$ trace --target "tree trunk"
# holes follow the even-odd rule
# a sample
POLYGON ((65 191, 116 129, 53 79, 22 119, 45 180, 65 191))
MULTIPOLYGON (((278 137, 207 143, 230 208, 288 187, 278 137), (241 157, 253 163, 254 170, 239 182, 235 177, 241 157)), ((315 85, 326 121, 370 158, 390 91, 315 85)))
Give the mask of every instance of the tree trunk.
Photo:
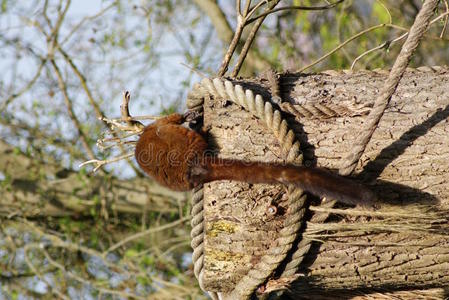
POLYGON ((136 178, 132 180, 120 180, 111 176, 91 176, 65 169, 58 165, 47 162, 39 161, 20 152, 10 145, 0 140, 0 174, 4 177, 0 184, 0 216, 11 216, 18 215, 26 217, 83 215, 90 215, 96 211, 104 214, 111 215, 119 213, 141 214, 147 211, 152 211, 169 213, 180 211, 187 200, 187 194, 171 191, 156 184, 148 178, 136 178))
MULTIPOLYGON (((307 254, 298 271, 305 275, 295 282, 289 293, 293 298, 346 297, 360 295, 361 290, 365 292, 441 288, 449 286, 449 224, 447 216, 449 205, 449 68, 421 68, 407 71, 357 167, 355 177, 371 187, 378 194, 380 208, 374 211, 353 208, 328 210, 318 207, 312 210, 331 212, 331 220, 324 224, 307 222, 301 239, 319 240, 307 254)), ((282 102, 279 106, 301 145, 305 165, 314 165, 338 170, 360 134, 360 130, 388 73, 389 72, 330 72, 315 75, 285 74, 279 78, 282 102)), ((276 239, 283 223, 282 211, 289 209, 285 205, 287 196, 282 186, 256 185, 225 181, 207 183, 204 192, 204 267, 203 280, 206 290, 228 293, 242 277, 257 264, 276 239), (267 210, 274 203, 281 209, 276 217, 270 217, 267 210)), ((205 127, 209 129, 210 141, 221 157, 255 161, 283 161, 278 142, 260 120, 225 99, 209 99, 205 105, 205 127)), ((236 82, 270 100, 267 80, 259 79, 251 82, 243 81, 236 82)))

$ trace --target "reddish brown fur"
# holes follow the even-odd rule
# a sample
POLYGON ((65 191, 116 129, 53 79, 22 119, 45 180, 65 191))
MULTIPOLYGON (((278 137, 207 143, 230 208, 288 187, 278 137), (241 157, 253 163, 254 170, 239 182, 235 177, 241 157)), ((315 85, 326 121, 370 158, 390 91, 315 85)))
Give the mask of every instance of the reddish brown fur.
POLYGON ((345 203, 354 204, 372 205, 375 199, 374 193, 362 185, 350 180, 322 169, 299 166, 228 160, 206 155, 207 144, 204 138, 196 132, 180 125, 184 120, 182 115, 172 114, 153 123, 145 128, 137 144, 135 152, 136 159, 141 168, 161 184, 175 190, 188 190, 202 183, 218 180, 234 180, 250 183, 293 184, 316 195, 329 197, 345 203))
POLYGON ((161 118, 145 128, 137 143, 135 150, 135 156, 139 165, 145 172, 156 180, 161 184, 175 190, 183 191, 191 189, 196 185, 190 178, 191 165, 200 160, 207 147, 207 144, 203 137, 194 131, 181 126, 184 120, 183 116, 179 114, 172 114, 164 118, 161 118))

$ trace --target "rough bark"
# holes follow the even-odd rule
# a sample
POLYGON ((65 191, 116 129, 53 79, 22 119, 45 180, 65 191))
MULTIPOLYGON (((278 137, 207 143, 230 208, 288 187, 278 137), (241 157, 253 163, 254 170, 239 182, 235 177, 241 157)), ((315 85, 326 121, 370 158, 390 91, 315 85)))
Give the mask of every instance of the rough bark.
MULTIPOLYGON (((355 177, 370 185, 380 198, 381 206, 375 213, 352 210, 335 216, 326 224, 308 224, 302 238, 322 240, 307 255, 299 270, 306 275, 297 281, 292 292, 294 298, 305 293, 311 298, 329 295, 360 295, 360 291, 389 291, 409 289, 443 288, 449 285, 449 237, 447 213, 449 206, 449 68, 407 70, 357 168, 355 177)), ((387 72, 332 72, 311 75, 283 74, 280 79, 280 90, 284 104, 279 104, 301 144, 305 164, 337 169, 359 135, 359 131, 372 105, 379 88, 386 77, 387 72)), ((253 267, 273 244, 282 223, 286 197, 281 186, 258 185, 221 181, 205 185, 204 285, 207 290, 227 292, 253 267), (268 216, 267 209, 273 203, 282 208, 275 217, 268 216)), ((282 161, 281 152, 275 138, 257 119, 225 99, 213 99, 205 105, 205 124, 210 136, 210 141, 222 157, 247 160, 270 161, 282 161)), ((269 88, 265 79, 239 82, 246 87, 250 87, 269 99, 269 88)))
POLYGON ((39 161, 26 155, 10 145, 0 140, 0 173, 3 177, 0 183, 0 216, 13 216, 17 215, 25 217, 54 216, 83 215, 89 215, 96 211, 109 215, 120 213, 141 214, 146 211, 169 212, 177 212, 179 207, 187 200, 187 194, 173 192, 156 184, 147 178, 136 178, 132 180, 120 180, 112 176, 90 176, 66 169, 56 164, 39 161))

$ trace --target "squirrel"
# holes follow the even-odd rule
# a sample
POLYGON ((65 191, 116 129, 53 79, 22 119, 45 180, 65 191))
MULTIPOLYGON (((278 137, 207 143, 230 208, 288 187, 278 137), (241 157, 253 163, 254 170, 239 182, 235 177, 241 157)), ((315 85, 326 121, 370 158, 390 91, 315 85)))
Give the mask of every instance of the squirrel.
POLYGON ((160 184, 176 191, 187 191, 203 183, 219 180, 232 180, 255 184, 256 183, 279 184, 292 184, 314 195, 334 199, 343 203, 367 206, 373 206, 375 199, 375 194, 365 186, 349 179, 320 168, 300 166, 276 163, 251 162, 229 159, 223 159, 213 155, 208 150, 208 145, 205 138, 199 133, 191 129, 181 126, 187 120, 183 115, 175 113, 159 119, 151 124, 145 127, 136 145, 135 152, 135 157, 140 167, 160 184))

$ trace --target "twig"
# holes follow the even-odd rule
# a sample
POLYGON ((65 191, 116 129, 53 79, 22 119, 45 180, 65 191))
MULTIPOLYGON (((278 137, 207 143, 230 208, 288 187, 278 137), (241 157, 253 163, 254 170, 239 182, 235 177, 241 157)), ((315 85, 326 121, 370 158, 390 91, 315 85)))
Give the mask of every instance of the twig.
POLYGON ((236 8, 237 14, 241 14, 241 0, 236 0, 236 8))
POLYGON ((69 300, 69 298, 56 288, 55 285, 51 284, 41 273, 33 264, 28 256, 28 252, 32 249, 42 250, 41 244, 39 243, 29 243, 31 244, 26 244, 24 247, 24 259, 26 263, 28 266, 38 278, 46 284, 51 291, 53 293, 62 299, 69 300))
POLYGON ((237 16, 237 26, 233 38, 221 64, 220 68, 217 73, 219 77, 223 76, 226 72, 228 68, 230 61, 240 39, 243 31, 244 26, 244 22, 242 17, 239 13, 237 16))
POLYGON ((354 35, 340 44, 329 52, 324 55, 318 59, 307 65, 297 70, 296 72, 300 73, 305 71, 307 69, 319 63, 343 47, 350 42, 367 33, 371 31, 376 30, 383 27, 388 27, 391 25, 387 24, 380 24, 373 26, 362 31, 354 35))
MULTIPOLYGON (((398 37, 390 41, 387 41, 378 46, 366 51, 360 55, 355 59, 351 65, 351 71, 354 67, 356 62, 362 58, 364 56, 374 51, 384 48, 389 48, 392 44, 397 42, 408 36, 409 32, 407 29, 401 27, 395 26, 393 27, 395 28, 406 31, 405 33, 398 37)), ((449 11, 446 11, 446 12, 440 15, 434 19, 429 23, 429 26, 433 24, 442 18, 446 17, 446 20, 449 16, 449 11)))
MULTIPOLYGON (((123 120, 121 118, 111 119, 105 117, 103 118, 99 118, 99 120, 100 120, 111 126, 110 128, 113 132, 115 129, 116 128, 122 131, 129 131, 133 132, 137 134, 141 132, 141 130, 132 126, 122 124, 123 120)), ((115 134, 114 137, 116 137, 118 138, 115 134)), ((150 118, 152 117, 147 117, 150 118)))
POLYGON ((89 280, 85 279, 78 275, 72 272, 67 270, 66 267, 54 260, 48 253, 44 247, 39 250, 42 250, 46 259, 47 259, 48 263, 53 266, 60 270, 65 275, 81 283, 91 286, 100 292, 107 294, 121 296, 127 299, 131 298, 134 299, 143 299, 141 300, 148 299, 137 295, 129 293, 125 291, 120 291, 104 288, 96 284, 89 280))
POLYGON ((56 41, 59 33, 60 28, 70 6, 71 2, 71 0, 67 0, 64 8, 62 11, 62 13, 60 9, 58 9, 58 17, 54 26, 49 28, 53 28, 52 29, 50 33, 50 37, 53 38, 53 41, 56 41))
POLYGON ((177 220, 173 222, 157 227, 148 229, 146 230, 130 236, 124 239, 108 248, 104 253, 103 251, 103 256, 105 256, 109 253, 132 241, 143 237, 147 235, 167 229, 174 227, 186 221, 190 220, 190 215, 189 217, 185 217, 177 220))
POLYGON ((337 2, 333 3, 323 6, 287 6, 274 9, 271 10, 263 13, 253 18, 248 19, 245 24, 246 25, 247 25, 255 21, 260 18, 264 18, 270 14, 281 11, 286 10, 303 10, 308 11, 325 10, 330 9, 345 1, 346 0, 338 0, 337 2))
MULTIPOLYGON (((58 44, 57 39, 60 28, 65 17, 71 2, 72 1, 68 0, 62 12, 59 9, 59 14, 55 25, 51 29, 51 33, 49 34, 43 33, 46 35, 48 44, 48 54, 50 58, 49 60, 55 71, 59 86, 62 92, 65 103, 68 110, 69 116, 77 129, 82 144, 88 154, 89 158, 94 159, 95 155, 89 145, 87 136, 83 132, 81 124, 75 114, 73 108, 73 106, 68 94, 67 87, 64 81, 60 70, 54 58, 54 53, 55 49, 58 44)), ((46 14, 47 4, 46 2, 45 7, 44 14, 46 14)))
MULTIPOLYGON (((443 28, 440 34, 440 38, 443 38, 444 35, 447 27, 448 21, 449 16, 447 14, 445 20, 443 27, 443 28)), ((446 13, 448 13, 449 12, 449 8, 448 1, 446 0, 444 0, 444 2, 446 9, 446 13)))
POLYGON ((350 69, 353 70, 354 67, 357 62, 362 58, 370 53, 380 49, 386 48, 387 49, 394 43, 404 38, 408 35, 408 31, 400 36, 390 41, 387 41, 378 46, 375 47, 369 50, 368 50, 356 57, 351 65, 350 69))
POLYGON ((76 31, 87 21, 91 21, 101 16, 106 12, 113 7, 117 5, 118 1, 114 1, 95 14, 93 15, 84 17, 81 21, 74 26, 72 28, 70 31, 64 38, 60 43, 61 45, 65 44, 76 31))
MULTIPOLYGON (((253 41, 254 41, 256 34, 263 22, 265 18, 266 17, 261 17, 263 18, 258 19, 254 25, 253 26, 249 35, 246 40, 244 45, 242 49, 237 62, 235 66, 234 67, 231 77, 236 77, 239 72, 244 61, 251 46, 253 41)), ((275 1, 273 1, 273 2, 268 8, 268 10, 271 10, 281 1, 279 0, 275 1)), ((249 15, 253 13, 253 9, 249 13, 249 15)), ((258 8, 258 6, 257 5, 254 9, 254 10, 258 8)), ((263 3, 263 1, 262 1, 257 4, 263 3)))
POLYGON ((204 73, 193 67, 188 65, 185 63, 181 62, 180 64, 191 71, 198 75, 199 77, 203 78, 207 78, 208 76, 204 73))
MULTIPOLYGON (((96 113, 97 117, 104 121, 105 116, 103 112, 100 108, 97 102, 95 101, 91 91, 88 86, 86 78, 84 76, 68 54, 68 53, 64 51, 59 43, 55 40, 55 48, 60 52, 75 74, 79 79, 82 87, 85 92, 90 103, 94 109, 95 113, 96 113)), ((134 164, 130 163, 129 162, 129 166, 133 169, 136 174, 142 174, 139 169, 136 168, 134 164)), ((123 149, 121 145, 118 145, 122 154, 125 153, 125 149, 123 149)), ((115 135, 115 134, 112 130, 112 134, 115 135)), ((107 123, 104 124, 107 125, 107 123)))
MULTIPOLYGON (((261 1, 256 5, 255 9, 251 9, 251 0, 247 0, 243 13, 241 12, 240 1, 241 0, 237 0, 236 6, 237 20, 236 30, 226 53, 219 69, 217 73, 220 77, 224 75, 228 69, 231 59, 236 49, 241 37, 243 31, 250 16, 254 13, 257 8, 266 3, 265 1, 261 1)), ((242 51, 239 62, 237 64, 239 69, 245 58, 253 39, 255 34, 260 26, 260 25, 253 27, 252 38, 248 38, 243 48, 249 48, 244 50, 244 56, 242 51)), ((269 5, 272 9, 280 0, 276 0, 274 6, 269 5)), ((234 70, 233 74, 239 73, 234 70)))
POLYGON ((49 59, 52 65, 58 80, 58 84, 62 92, 63 96, 68 112, 69 116, 74 124, 77 130, 82 144, 88 155, 91 159, 95 159, 95 155, 88 143, 88 139, 84 132, 83 132, 81 124, 75 114, 71 100, 68 94, 66 85, 62 77, 62 75, 54 59, 49 59))
POLYGON ((86 161, 80 164, 79 167, 80 168, 84 167, 86 165, 90 164, 94 164, 96 165, 93 170, 93 172, 95 172, 100 168, 105 165, 111 163, 126 159, 130 158, 130 157, 134 156, 134 153, 126 153, 128 154, 121 155, 110 159, 104 160, 93 159, 88 161, 86 161))
POLYGON ((386 206, 381 209, 377 211, 358 209, 357 208, 341 209, 330 208, 319 206, 310 206, 309 209, 313 211, 320 212, 324 212, 342 215, 357 216, 366 216, 386 218, 393 218, 416 219, 436 221, 440 219, 444 218, 444 216, 437 213, 433 212, 426 211, 426 207, 424 206, 420 208, 419 206, 413 208, 403 207, 405 208, 391 207, 389 210, 386 206))
POLYGON ((256 22, 252 28, 239 56, 238 60, 231 75, 233 77, 237 76, 260 27, 266 17, 271 14, 278 11, 295 9, 308 10, 323 10, 332 8, 346 0, 339 0, 333 3, 323 6, 310 7, 306 6, 288 6, 275 9, 275 7, 281 0, 267 1, 260 1, 251 8, 251 1, 247 0, 242 14, 240 0, 237 0, 236 4, 237 20, 237 24, 235 33, 222 62, 222 63, 218 72, 218 76, 223 76, 227 70, 231 59, 236 49, 241 37, 244 28, 253 22, 256 22), (267 4, 266 11, 255 17, 252 17, 264 4, 267 4))
POLYGON ((131 132, 133 133, 126 134, 123 136, 119 137, 115 137, 99 139, 97 141, 97 147, 101 149, 103 151, 111 148, 117 145, 127 145, 136 144, 137 142, 138 141, 133 141, 123 140, 130 137, 139 134, 135 132, 131 132), (109 145, 105 144, 108 143, 113 143, 109 145))
POLYGON ((19 97, 24 93, 28 91, 34 84, 40 76, 41 72, 47 61, 47 59, 46 58, 42 58, 38 68, 35 74, 32 78, 22 89, 11 95, 1 104, 0 109, 0 113, 4 111, 11 102, 15 99, 19 97))

